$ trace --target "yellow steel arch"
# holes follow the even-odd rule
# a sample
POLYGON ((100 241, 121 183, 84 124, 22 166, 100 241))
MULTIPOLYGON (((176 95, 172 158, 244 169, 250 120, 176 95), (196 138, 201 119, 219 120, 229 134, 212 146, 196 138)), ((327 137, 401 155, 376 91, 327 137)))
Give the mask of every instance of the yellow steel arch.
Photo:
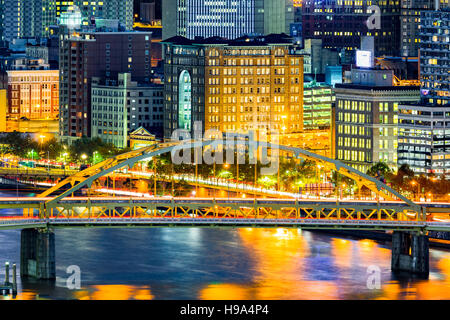
POLYGON ((39 195, 39 197, 46 197, 52 194, 69 183, 72 187, 78 183, 81 183, 87 180, 88 178, 100 173, 111 167, 115 166, 120 163, 125 162, 139 156, 145 155, 153 151, 158 149, 158 145, 161 149, 161 144, 157 145, 154 145, 125 153, 109 158, 90 167, 73 175, 66 178, 44 192, 39 195))
MULTIPOLYGON (((127 166, 130 168, 137 162, 153 156, 155 156, 179 149, 190 149, 208 146, 209 145, 216 147, 220 145, 232 146, 238 143, 233 139, 232 142, 219 140, 187 141, 172 142, 159 144, 122 154, 108 159, 65 179, 38 196, 40 197, 47 197, 62 187, 70 183, 73 187, 54 198, 48 203, 54 203, 85 186, 90 187, 95 180, 99 178, 113 173, 114 171, 127 166)), ((292 153, 298 158, 306 159, 321 163, 325 167, 335 171, 354 180, 359 187, 364 186, 377 194, 387 200, 394 200, 396 198, 405 202, 419 212, 423 211, 421 207, 397 192, 382 182, 359 171, 339 161, 324 156, 318 155, 306 150, 299 148, 263 142, 254 141, 260 146, 292 153)))

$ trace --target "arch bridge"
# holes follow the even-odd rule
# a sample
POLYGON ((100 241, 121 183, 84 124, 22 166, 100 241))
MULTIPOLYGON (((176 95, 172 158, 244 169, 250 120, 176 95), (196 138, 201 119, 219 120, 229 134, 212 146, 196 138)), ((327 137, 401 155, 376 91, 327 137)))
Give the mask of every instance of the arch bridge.
POLYGON ((244 199, 240 198, 216 199, 161 197, 146 198, 104 197, 74 197, 73 193, 84 187, 90 188, 97 179, 113 174, 117 170, 124 168, 132 168, 137 162, 169 152, 173 153, 179 150, 190 151, 196 148, 214 148, 235 146, 239 143, 252 148, 247 140, 238 141, 234 139, 225 141, 219 140, 209 140, 172 142, 155 145, 115 156, 68 177, 35 198, 9 199, 0 199, 0 208, 24 208, 25 217, 14 217, 4 220, 0 219, 0 229, 22 228, 21 265, 21 274, 34 276, 40 278, 55 278, 54 237, 52 229, 62 227, 162 227, 166 226, 235 227, 289 227, 312 229, 393 230, 392 269, 428 274, 428 239, 426 235, 427 230, 450 231, 450 224, 432 222, 426 221, 426 213, 423 207, 411 201, 381 182, 341 162, 299 148, 263 142, 257 142, 260 148, 265 147, 289 154, 298 159, 311 160, 354 180, 358 186, 365 186, 377 195, 378 201, 301 200, 296 198, 284 199, 244 199), (58 195, 51 196, 68 184, 72 187, 58 195), (40 261, 35 261, 36 257, 42 257, 40 261), (28 266, 35 266, 32 270, 28 266))
MULTIPOLYGON (((339 161, 299 148, 264 142, 255 141, 259 147, 274 150, 289 154, 298 159, 311 160, 328 169, 336 172, 354 180, 359 188, 364 186, 373 192, 377 197, 377 203, 366 207, 362 204, 357 202, 353 204, 337 201, 330 204, 329 201, 322 205, 319 199, 317 203, 303 204, 298 202, 289 208, 278 210, 282 217, 288 217, 285 212, 290 212, 302 210, 309 212, 308 216, 315 215, 324 218, 342 217, 352 219, 366 219, 411 220, 411 216, 418 221, 427 220, 424 208, 408 199, 382 182, 359 171, 339 161)), ((171 142, 150 146, 113 157, 68 177, 39 195, 40 198, 48 197, 65 186, 69 184, 70 188, 58 195, 51 198, 45 202, 44 208, 40 212, 40 217, 50 217, 59 211, 61 200, 82 188, 90 188, 97 179, 111 175, 117 170, 125 168, 131 169, 138 162, 149 158, 167 153, 174 153, 180 150, 186 151, 205 148, 235 147, 238 143, 250 148, 248 140, 240 141, 234 138, 230 140, 211 140, 171 142)), ((242 208, 231 208, 222 203, 220 205, 216 204, 212 207, 204 207, 201 212, 231 212, 238 216, 238 211, 242 211, 242 208)), ((181 207, 165 207, 162 202, 160 206, 165 208, 164 213, 160 210, 153 210, 153 217, 156 213, 167 214, 167 210, 181 212, 187 211, 181 207)), ((267 208, 258 208, 258 210, 267 211, 267 208)), ((120 216, 119 212, 115 213, 120 216)))

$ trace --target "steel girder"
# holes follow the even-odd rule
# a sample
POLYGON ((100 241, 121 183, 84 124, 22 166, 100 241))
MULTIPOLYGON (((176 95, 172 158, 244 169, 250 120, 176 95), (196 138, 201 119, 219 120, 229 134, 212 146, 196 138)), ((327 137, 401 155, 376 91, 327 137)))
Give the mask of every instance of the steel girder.
MULTIPOLYGON (((164 143, 136 150, 110 158, 76 174, 63 180, 55 186, 40 194, 39 197, 45 197, 51 194, 65 185, 70 183, 72 187, 68 190, 48 201, 48 204, 53 204, 76 191, 85 186, 90 187, 95 180, 101 177, 112 174, 114 171, 125 167, 132 168, 136 162, 155 156, 178 150, 186 150, 210 146, 216 148, 220 146, 227 147, 239 144, 249 146, 249 141, 237 141, 234 139, 225 141, 221 140, 195 140, 164 143)), ((295 157, 311 160, 319 163, 330 169, 346 176, 356 181, 359 186, 365 186, 373 192, 387 200, 392 200, 396 198, 404 202, 412 210, 416 212, 420 212, 422 219, 425 219, 425 210, 424 208, 408 199, 380 181, 361 172, 339 161, 299 148, 270 143, 265 141, 261 142, 256 141, 260 147, 265 147, 269 149, 275 149, 294 154, 295 157)))

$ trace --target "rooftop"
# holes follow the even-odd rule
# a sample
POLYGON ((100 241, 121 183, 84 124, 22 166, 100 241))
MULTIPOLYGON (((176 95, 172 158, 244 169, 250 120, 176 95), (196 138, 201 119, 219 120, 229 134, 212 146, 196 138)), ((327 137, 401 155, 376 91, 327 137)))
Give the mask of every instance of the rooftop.
POLYGON ((292 45, 292 38, 284 33, 279 34, 271 34, 264 36, 244 36, 234 39, 227 39, 219 37, 210 37, 208 38, 198 37, 194 39, 189 39, 185 37, 181 36, 177 36, 161 41, 164 43, 168 43, 176 45, 217 45, 240 46, 264 46, 272 44, 287 44, 292 45))
POLYGON ((336 89, 340 88, 345 89, 350 89, 371 90, 381 90, 379 91, 386 90, 415 90, 419 91, 421 87, 417 86, 385 86, 367 85, 363 85, 348 83, 344 83, 340 84, 336 83, 335 86, 336 89))

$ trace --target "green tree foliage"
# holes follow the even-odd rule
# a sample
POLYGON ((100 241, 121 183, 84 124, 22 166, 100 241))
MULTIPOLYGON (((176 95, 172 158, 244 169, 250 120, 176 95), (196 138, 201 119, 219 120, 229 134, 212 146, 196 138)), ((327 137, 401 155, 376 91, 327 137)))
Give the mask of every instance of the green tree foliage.
POLYGON ((89 158, 93 158, 94 152, 98 152, 100 156, 104 159, 108 158, 120 153, 120 150, 110 143, 106 143, 99 138, 91 138, 83 137, 74 141, 70 148, 70 154, 72 158, 76 161, 81 161, 81 155, 86 154, 89 158))
POLYGON ((27 155, 31 150, 35 150, 35 151, 39 150, 38 143, 31 138, 29 134, 25 135, 15 131, 16 132, 8 133, 0 139, 0 143, 4 146, 4 152, 12 154, 21 157, 27 157, 27 155))
POLYGON ((386 163, 382 162, 378 162, 373 165, 368 169, 367 174, 380 180, 384 178, 386 182, 390 181, 393 175, 392 171, 386 163))
POLYGON ((63 145, 56 140, 56 138, 52 137, 41 144, 39 145, 39 149, 41 157, 46 158, 55 159, 60 156, 64 149, 63 150, 63 145))
POLYGON ((411 181, 414 177, 414 173, 407 164, 402 164, 404 165, 401 165, 396 174, 392 176, 391 180, 392 184, 392 187, 398 191, 400 191, 403 189, 408 190, 409 185, 411 181))

